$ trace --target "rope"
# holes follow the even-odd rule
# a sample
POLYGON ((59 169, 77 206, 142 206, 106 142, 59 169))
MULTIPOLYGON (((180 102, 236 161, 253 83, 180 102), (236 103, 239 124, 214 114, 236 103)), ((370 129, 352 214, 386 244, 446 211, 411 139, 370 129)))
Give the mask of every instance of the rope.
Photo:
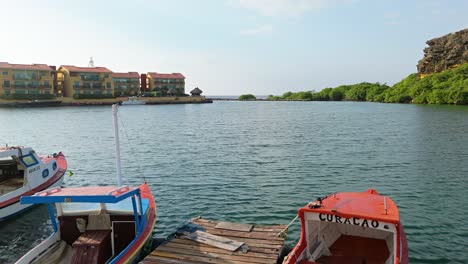
MULTIPOLYGON (((118 117, 119 117, 118 119, 120 122, 122 126, 122 131, 123 131, 128 144, 129 145, 131 154, 137 153, 136 152, 133 148, 133 146, 130 142, 129 137, 127 133, 127 130, 124 123, 122 118, 120 114, 120 112, 117 112, 118 117)), ((141 172, 141 166, 140 162, 135 162, 138 164, 137 171, 140 174, 142 174, 144 182, 146 182, 146 179, 144 173, 141 172)), ((133 156, 135 155, 131 155, 133 156)))
POLYGON ((296 215, 296 217, 283 229, 278 233, 277 232, 276 237, 284 237, 284 238, 286 237, 285 232, 297 219, 299 216, 300 215, 296 215))

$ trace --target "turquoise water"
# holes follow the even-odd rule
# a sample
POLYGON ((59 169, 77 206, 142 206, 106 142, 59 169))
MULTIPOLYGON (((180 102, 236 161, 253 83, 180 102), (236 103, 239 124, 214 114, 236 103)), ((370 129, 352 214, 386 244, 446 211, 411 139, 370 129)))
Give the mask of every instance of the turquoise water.
MULTIPOLYGON (((207 218, 262 224, 287 223, 294 218, 298 208, 319 196, 338 191, 363 191, 371 187, 390 197, 397 203, 409 241, 410 263, 468 263, 468 205, 468 107, 335 102, 243 102, 216 101, 212 104, 194 105, 129 106, 120 108, 123 170, 127 184, 139 184, 144 178, 150 184, 158 205, 158 217, 155 233, 157 237, 167 236, 187 220, 200 215, 207 218)), ((0 109, 0 144, 32 146, 39 153, 65 152, 74 175, 65 179, 65 186, 105 185, 116 182, 111 108, 98 106, 31 109, 0 109)), ((39 207, 12 220, 0 224, 0 263, 12 262, 49 234, 51 228, 47 221, 46 208, 39 207)), ((288 242, 291 246, 297 240, 300 227, 296 222, 290 229, 288 242)))

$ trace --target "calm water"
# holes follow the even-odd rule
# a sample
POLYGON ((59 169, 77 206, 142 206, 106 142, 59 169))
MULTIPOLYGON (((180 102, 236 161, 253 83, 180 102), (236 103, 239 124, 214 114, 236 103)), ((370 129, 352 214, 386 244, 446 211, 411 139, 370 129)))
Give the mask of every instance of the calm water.
MULTIPOLYGON (((341 191, 363 191, 370 187, 393 198, 399 207, 402 220, 408 236, 410 252, 410 263, 468 263, 468 107, 407 105, 341 102, 337 103, 305 102, 216 102, 203 105, 131 106, 120 108, 123 165, 127 183, 138 184, 145 178, 149 182, 158 204, 158 219, 154 236, 165 237, 189 219, 200 215, 207 218, 260 224, 287 223, 294 218, 298 208, 324 194, 341 191)), ((68 158, 69 167, 75 174, 65 179, 65 186, 103 185, 115 182, 114 150, 111 111, 110 107, 73 107, 36 109, 0 109, 0 144, 10 144, 32 146, 40 153, 51 153, 62 150, 68 158)), ((39 207, 15 219, 0 224, 0 263, 12 262, 27 251, 33 244, 46 237, 51 230, 44 207, 39 207)), ((290 230, 288 242, 292 244, 297 240, 300 226, 297 222, 290 230)))

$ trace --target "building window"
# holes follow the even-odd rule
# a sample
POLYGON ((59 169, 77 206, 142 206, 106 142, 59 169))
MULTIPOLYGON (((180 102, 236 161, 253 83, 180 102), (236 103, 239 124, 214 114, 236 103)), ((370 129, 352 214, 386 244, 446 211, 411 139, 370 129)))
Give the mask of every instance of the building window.
POLYGON ((111 88, 111 83, 109 82, 106 83, 106 88, 111 88))
POLYGON ((45 90, 44 93, 44 94, 48 94, 46 95, 50 94, 49 90, 45 90))
POLYGON ((107 92, 108 95, 111 95, 112 93, 109 89, 107 92))
POLYGON ((3 93, 7 96, 10 95, 10 90, 7 90, 3 93))
POLYGON ((49 85, 49 81, 44 81, 44 86, 45 88, 49 88, 50 86, 49 85))
POLYGON ((10 81, 8 80, 4 80, 4 87, 6 88, 10 88, 10 81))
POLYGON ((108 78, 109 76, 109 74, 105 74, 104 77, 104 78, 108 78))
POLYGON ((80 86, 80 82, 79 81, 75 81, 74 86, 74 88, 79 88, 80 86))
POLYGON ((79 90, 75 90, 75 94, 80 94, 80 91, 79 90))
POLYGON ((8 75, 8 71, 3 71, 2 74, 3 76, 7 76, 8 75))

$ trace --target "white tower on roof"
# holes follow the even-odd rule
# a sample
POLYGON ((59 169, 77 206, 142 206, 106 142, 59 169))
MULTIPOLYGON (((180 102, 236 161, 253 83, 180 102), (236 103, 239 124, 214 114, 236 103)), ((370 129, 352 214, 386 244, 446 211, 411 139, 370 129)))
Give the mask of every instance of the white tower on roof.
POLYGON ((95 67, 94 64, 94 62, 93 57, 90 57, 90 60, 88 64, 88 67, 95 67))

